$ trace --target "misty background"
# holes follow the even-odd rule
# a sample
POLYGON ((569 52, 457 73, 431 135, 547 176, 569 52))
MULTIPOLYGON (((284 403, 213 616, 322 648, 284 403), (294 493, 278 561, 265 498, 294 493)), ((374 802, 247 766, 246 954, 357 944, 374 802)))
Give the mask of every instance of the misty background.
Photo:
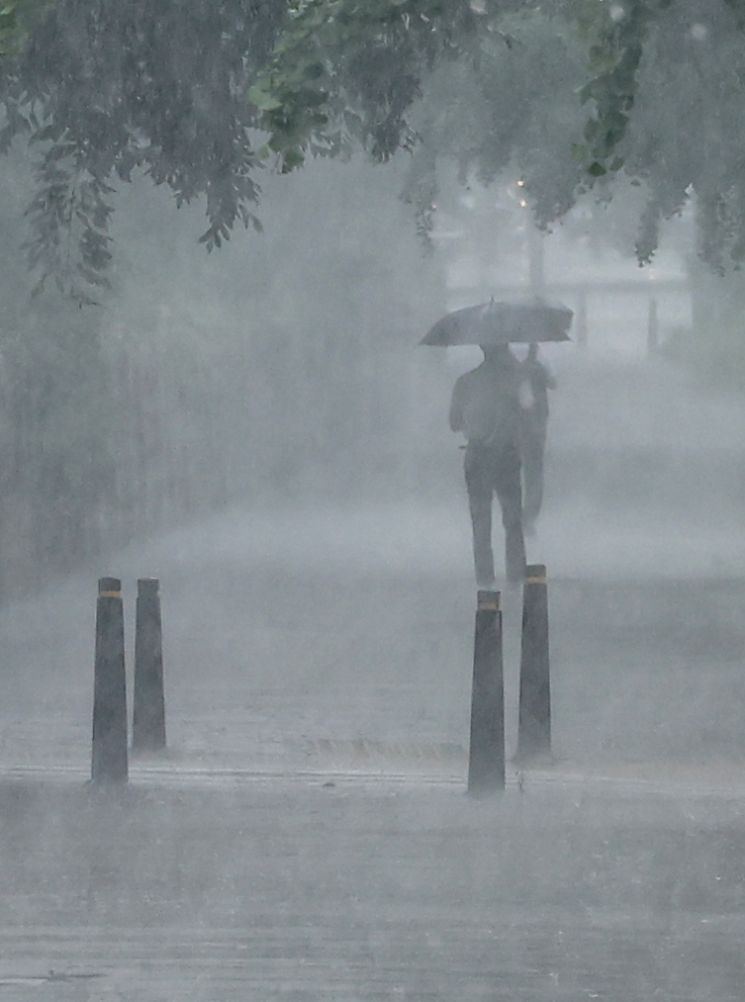
MULTIPOLYGON (((426 349, 417 341, 447 309, 532 289, 559 298, 576 311, 571 342, 541 348, 559 386, 551 395, 545 506, 537 536, 528 540, 528 559, 544 561, 557 584, 552 642, 557 662, 571 668, 556 693, 557 719, 582 721, 556 738, 563 755, 736 755, 745 748, 735 693, 740 684, 739 590, 723 598, 743 559, 744 409, 739 373, 706 305, 727 285, 697 259, 694 207, 666 225, 654 263, 640 268, 631 241, 640 193, 621 189, 610 205, 584 199, 563 221, 542 232, 534 226, 513 168, 487 187, 443 169, 429 246, 423 242, 404 199, 412 159, 404 153, 393 164, 311 162, 300 174, 263 177, 262 234, 241 234, 209 256, 196 241, 202 223, 199 205, 176 210, 166 191, 139 177, 116 194, 112 287, 96 306, 78 307, 51 291, 29 300, 30 279, 16 253, 7 255, 9 313, 4 314, 3 534, 7 645, 33 717, 53 635, 69 637, 79 669, 67 682, 71 709, 58 739, 76 763, 87 749, 89 613, 80 584, 115 565, 161 576, 179 684, 171 699, 177 721, 198 718, 205 688, 192 674, 206 664, 223 679, 226 710, 244 689, 247 706, 264 699, 265 751, 287 741, 301 757, 294 725, 283 731, 282 682, 274 696, 262 686, 289 662, 301 672, 309 717, 302 730, 313 749, 317 740, 439 740, 460 748, 467 730, 471 544, 459 441, 446 427, 449 398, 456 376, 479 362, 479 349, 426 349), (423 616, 434 580, 448 580, 442 629, 418 649, 418 632, 409 636, 405 615, 423 616), (31 625, 38 612, 14 601, 41 585, 66 579, 75 615, 50 592, 44 632, 31 625), (335 621, 346 582, 366 583, 368 622, 350 630, 335 621), (701 581, 713 582, 703 620, 682 629, 677 605, 701 581), (282 596, 296 591, 305 614, 290 632, 282 626, 282 596), (386 609, 386 574, 402 582, 401 610, 386 609), (703 650, 719 671, 698 676, 694 667, 703 650), (359 663, 376 665, 360 694, 359 663), (224 596, 230 580, 235 580, 237 609, 224 596), (326 718, 327 700, 347 708, 326 718), (204 605, 195 620, 194 593, 204 605)), ((5 181, 4 211, 9 229, 23 239, 24 163, 16 157, 5 181)), ((33 733, 20 717, 5 736, 33 760, 33 733)), ((519 657, 519 615, 509 606, 507 643, 513 662, 519 657)), ((222 758, 218 724, 199 754, 222 758)), ((514 673, 507 674, 508 698, 516 698, 514 673)))
POLYGON ((624 222, 639 207, 635 190, 619 191, 610 207, 586 200, 547 233, 535 229, 511 169, 489 188, 445 175, 429 248, 418 238, 411 208, 401 200, 411 159, 402 153, 393 165, 315 162, 295 176, 263 176, 262 234, 241 234, 209 256, 196 242, 201 220, 199 206, 176 209, 170 196, 143 177, 119 188, 114 219, 113 287, 96 306, 80 307, 52 291, 30 300, 32 280, 17 249, 24 239, 23 207, 31 185, 20 153, 10 160, 0 190, 4 241, 2 341, 2 577, 6 596, 121 546, 226 508, 323 503, 349 506, 396 500, 447 511, 462 522, 460 455, 445 420, 452 382, 479 359, 477 349, 427 350, 416 346, 425 331, 445 310, 537 287, 575 309, 574 343, 544 348, 544 357, 558 378, 549 435, 546 517, 591 506, 602 520, 605 505, 624 521, 661 528, 675 511, 690 517, 703 532, 717 532, 719 516, 740 520, 742 481, 740 364, 716 321, 727 285, 696 258, 693 209, 669 224, 655 262, 638 267, 624 222))

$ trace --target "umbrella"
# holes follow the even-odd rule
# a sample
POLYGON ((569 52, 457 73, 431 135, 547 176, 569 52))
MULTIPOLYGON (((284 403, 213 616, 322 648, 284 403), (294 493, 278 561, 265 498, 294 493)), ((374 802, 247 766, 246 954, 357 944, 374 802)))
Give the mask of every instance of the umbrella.
POLYGON ((569 340, 567 330, 572 322, 573 312, 562 304, 534 298, 529 300, 508 302, 489 302, 451 312, 439 320, 422 339, 421 344, 442 347, 460 345, 495 345, 516 342, 526 343, 569 340))

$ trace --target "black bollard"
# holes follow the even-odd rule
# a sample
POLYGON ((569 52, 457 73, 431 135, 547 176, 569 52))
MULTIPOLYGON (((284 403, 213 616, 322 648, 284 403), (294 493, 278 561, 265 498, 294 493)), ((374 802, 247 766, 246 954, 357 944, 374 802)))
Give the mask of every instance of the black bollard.
POLYGON ((150 752, 162 750, 166 745, 161 614, 158 578, 138 579, 138 591, 136 609, 136 622, 132 747, 135 752, 150 752))
POLYGON ((505 789, 504 700, 502 643, 502 617, 499 592, 479 591, 476 612, 468 783, 468 793, 477 797, 505 789))
POLYGON ((548 612, 546 569, 544 565, 527 565, 523 596, 522 639, 520 677, 518 746, 514 761, 521 763, 551 758, 551 713, 548 612))
POLYGON ((128 776, 126 686, 124 644, 123 609, 120 579, 104 577, 98 583, 94 677, 94 693, 91 778, 94 783, 127 782, 128 776))

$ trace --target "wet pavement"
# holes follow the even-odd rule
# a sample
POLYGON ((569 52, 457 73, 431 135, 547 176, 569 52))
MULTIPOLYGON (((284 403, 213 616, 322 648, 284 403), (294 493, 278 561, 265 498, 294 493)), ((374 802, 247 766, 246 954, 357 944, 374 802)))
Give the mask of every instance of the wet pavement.
MULTIPOLYGON (((98 793, 84 785, 89 771, 94 578, 71 581, 7 613, 1 627, 5 648, 14 658, 0 710, 0 848, 4 886, 0 941, 0 998, 143 1002, 255 1000, 577 1000, 738 1000, 742 997, 745 920, 745 738, 742 720, 745 581, 692 579, 595 580, 559 576, 551 584, 555 767, 537 774, 509 772, 508 791, 493 802, 471 801, 464 793, 474 595, 467 577, 438 572, 369 569, 362 583, 353 569, 318 567, 312 583, 279 558, 245 561, 188 549, 180 535, 156 550, 123 556, 130 642, 133 576, 159 568, 163 581, 169 752, 160 758, 133 760, 129 789, 98 793)), ((519 597, 506 595, 507 748, 515 744, 519 597)), ((251 534, 245 521, 232 523, 237 540, 251 534)))
MULTIPOLYGON (((0 999, 72 1002, 309 1002, 375 1000, 726 1002, 743 999, 745 920, 745 581, 736 519, 709 524, 650 510, 631 517, 567 503, 550 505, 529 555, 549 564, 555 766, 535 773, 508 769, 508 790, 494 800, 474 801, 465 795, 474 600, 463 499, 455 488, 439 509, 419 503, 232 512, 124 554, 0 611, 0 645, 4 666, 0 714, 0 999), (130 664, 136 577, 162 578, 168 749, 162 757, 132 760, 130 786, 110 791, 89 788, 93 634, 97 574, 123 576, 130 664)), ((504 595, 507 748, 515 749, 520 596, 504 595)))
POLYGON ((95 1000, 380 999, 491 999, 734 1000, 741 998, 745 838, 741 800, 689 796, 643 797, 617 789, 609 796, 591 786, 512 787, 495 802, 473 802, 455 786, 337 782, 271 780, 229 789, 149 789, 97 795, 75 784, 3 783, 1 798, 5 918, 0 929, 0 991, 15 999, 95 1000))

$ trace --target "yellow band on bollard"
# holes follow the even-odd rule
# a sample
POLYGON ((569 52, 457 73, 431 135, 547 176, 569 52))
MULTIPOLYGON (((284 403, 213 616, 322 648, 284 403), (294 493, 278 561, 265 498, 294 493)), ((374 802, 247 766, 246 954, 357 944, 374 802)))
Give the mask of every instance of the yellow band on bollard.
POLYGON ((500 610, 500 593, 478 593, 477 607, 479 611, 494 611, 496 612, 500 610))
POLYGON ((544 576, 541 577, 530 577, 526 578, 525 583, 528 584, 546 584, 548 579, 544 576))
POLYGON ((99 593, 99 598, 103 597, 110 598, 122 598, 122 591, 105 591, 99 593))

